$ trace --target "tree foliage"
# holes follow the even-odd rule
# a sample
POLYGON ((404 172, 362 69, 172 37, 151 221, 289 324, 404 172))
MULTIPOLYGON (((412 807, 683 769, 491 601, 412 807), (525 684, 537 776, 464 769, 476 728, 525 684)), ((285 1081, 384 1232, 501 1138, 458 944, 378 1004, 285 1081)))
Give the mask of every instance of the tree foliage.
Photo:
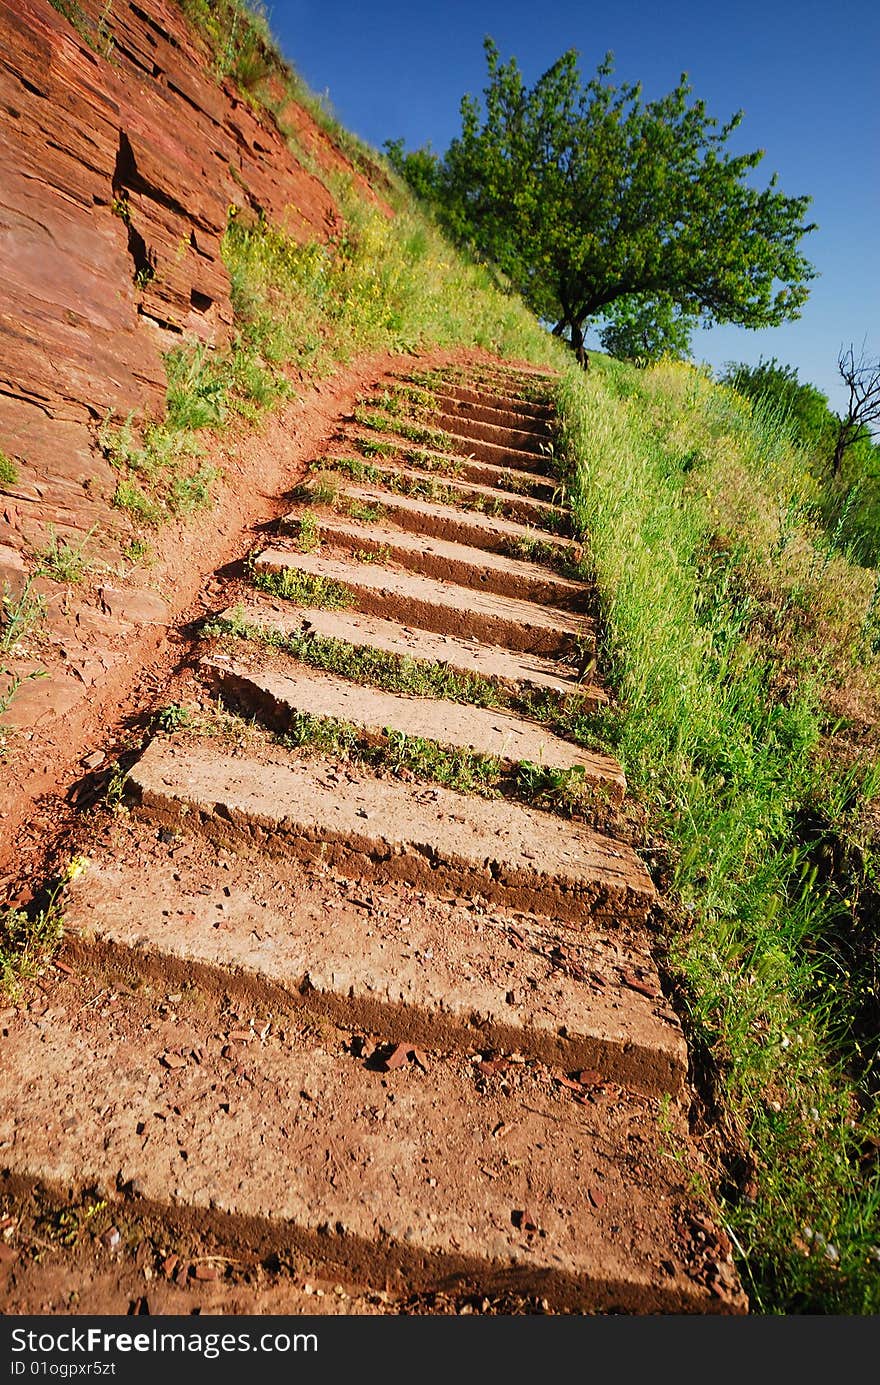
POLYGON ((689 357, 694 317, 680 311, 669 297, 664 295, 654 299, 646 295, 631 295, 615 301, 607 311, 599 333, 600 345, 608 354, 640 366, 646 366, 666 357, 682 360, 689 357))
POLYGON ((428 166, 397 146, 389 151, 400 172, 422 174, 416 189, 433 200, 448 231, 496 262, 540 317, 564 324, 574 346, 582 345, 585 322, 626 298, 672 303, 685 316, 762 328, 798 316, 815 271, 799 250, 800 239, 814 227, 803 222, 810 198, 786 196, 777 189, 775 175, 763 190, 748 181, 764 151, 735 155, 725 147, 740 123, 741 112, 720 127, 692 93, 685 76, 668 96, 644 103, 639 85, 613 85, 610 54, 583 87, 575 50, 568 50, 528 89, 515 59, 503 63, 492 39, 485 40, 489 82, 482 103, 467 95, 461 103, 462 129, 444 156, 428 166))

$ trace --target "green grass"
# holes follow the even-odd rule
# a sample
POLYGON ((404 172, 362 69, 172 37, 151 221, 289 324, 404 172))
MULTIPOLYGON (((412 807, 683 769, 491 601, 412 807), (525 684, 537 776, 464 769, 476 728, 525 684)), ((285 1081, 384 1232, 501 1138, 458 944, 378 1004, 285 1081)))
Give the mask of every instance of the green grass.
POLYGON ((4 583, 2 602, 0 609, 0 654, 6 655, 13 654, 28 636, 37 633, 45 617, 46 603, 45 597, 33 589, 34 579, 33 574, 25 582, 18 596, 13 595, 9 585, 4 583))
POLYGON ((668 944, 685 1000, 691 1043, 708 1068, 726 1132, 728 1162, 737 1149, 746 1195, 731 1194, 725 1210, 755 1311, 877 1312, 880 1302, 877 1169, 860 1160, 866 1141, 877 1134, 875 1053, 867 1053, 854 1020, 871 995, 856 994, 837 939, 855 923, 855 868, 827 873, 820 849, 837 850, 847 820, 853 832, 880 782, 873 754, 856 760, 846 776, 830 754, 824 696, 860 657, 857 641, 875 579, 832 552, 809 518, 809 482, 773 421, 754 417, 737 397, 689 368, 664 366, 645 372, 595 363, 589 376, 571 368, 558 387, 571 500, 578 531, 589 538, 606 624, 600 659, 619 696, 617 710, 602 717, 606 747, 618 755, 667 858, 668 944))
POLYGON ((38 975, 48 960, 57 949, 63 936, 64 915, 61 903, 65 886, 77 877, 87 865, 85 858, 75 855, 69 861, 61 875, 55 878, 43 897, 28 910, 12 907, 0 908, 0 993, 15 998, 20 992, 22 984, 38 975))
POLYGON ((313 511, 305 508, 299 516, 297 539, 300 550, 304 553, 313 551, 319 547, 321 542, 321 533, 317 518, 313 511))
POLYGON ((343 584, 321 576, 305 573, 293 568, 285 568, 281 572, 252 568, 250 572, 251 579, 257 588, 270 594, 302 605, 326 609, 342 609, 352 606, 355 600, 354 594, 343 584))
POLYGON ((80 543, 75 544, 67 540, 61 541, 50 525, 48 543, 43 549, 37 550, 35 576, 47 576, 58 582, 73 585, 78 584, 86 574, 90 565, 87 556, 87 548, 95 532, 94 528, 85 535, 80 543))
POLYGON ((10 487, 18 484, 19 478, 18 468, 15 462, 4 452, 0 449, 0 488, 10 487))
MULTIPOLYGON (((519 301, 500 292, 485 267, 467 263, 448 249, 435 229, 414 209, 402 209, 392 221, 357 199, 347 181, 338 179, 333 188, 345 219, 345 230, 333 243, 300 245, 266 222, 232 214, 223 245, 243 347, 274 366, 294 366, 312 375, 326 374, 335 365, 370 350, 415 351, 426 344, 482 346, 498 352, 531 356, 543 350, 543 334, 519 301)), ((414 424, 409 430, 417 440, 436 433, 414 424)))

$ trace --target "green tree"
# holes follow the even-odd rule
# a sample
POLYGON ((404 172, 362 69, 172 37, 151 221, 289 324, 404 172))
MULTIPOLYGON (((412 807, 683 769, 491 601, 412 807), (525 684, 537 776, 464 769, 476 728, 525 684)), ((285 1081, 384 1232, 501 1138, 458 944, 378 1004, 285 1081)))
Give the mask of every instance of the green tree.
POLYGON ((803 221, 810 198, 783 196, 774 176, 763 190, 750 185, 749 176, 763 158, 763 150, 735 156, 724 148, 741 121, 741 112, 719 127, 701 101, 693 101, 685 75, 672 92, 656 101, 642 102, 640 85, 613 85, 611 54, 582 87, 575 50, 566 51, 529 90, 514 59, 504 64, 492 39, 485 40, 489 79, 482 104, 469 95, 461 103, 462 130, 434 171, 436 195, 447 231, 495 261, 538 315, 552 321, 581 353, 587 321, 632 295, 671 302, 684 316, 764 328, 798 316, 815 271, 797 247, 812 226, 803 221))
POLYGON ((422 148, 408 153, 404 150, 403 139, 385 141, 383 148, 392 167, 409 185, 418 197, 429 204, 435 202, 441 194, 439 177, 440 171, 440 158, 431 148, 430 143, 422 148))
POLYGON ((631 295, 615 301, 606 312, 604 322, 599 332, 599 338, 602 349, 619 359, 645 366, 668 356, 680 360, 689 358, 694 317, 681 312, 670 298, 665 296, 655 299, 645 295, 631 295))

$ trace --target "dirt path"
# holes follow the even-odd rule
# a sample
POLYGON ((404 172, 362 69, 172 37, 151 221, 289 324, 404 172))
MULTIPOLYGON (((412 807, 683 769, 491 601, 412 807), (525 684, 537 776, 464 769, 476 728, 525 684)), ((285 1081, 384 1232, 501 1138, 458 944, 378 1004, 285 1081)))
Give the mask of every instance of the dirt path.
POLYGON ((123 759, 128 782, 101 769, 84 787, 65 848, 87 862, 64 894, 66 945, 57 965, 1 1018, 7 1098, 0 1120, 0 1274, 7 1312, 743 1312, 728 1243, 699 1196, 700 1159, 688 1133, 687 1051, 677 1017, 663 995, 650 926, 655 888, 626 831, 625 777, 611 757, 569 738, 578 717, 608 699, 595 663, 594 598, 556 502, 546 377, 489 364, 447 369, 441 379, 385 378, 373 393, 384 413, 361 410, 344 424, 259 552, 216 573, 203 603, 209 628, 184 627, 176 665, 156 691, 149 737, 123 759))

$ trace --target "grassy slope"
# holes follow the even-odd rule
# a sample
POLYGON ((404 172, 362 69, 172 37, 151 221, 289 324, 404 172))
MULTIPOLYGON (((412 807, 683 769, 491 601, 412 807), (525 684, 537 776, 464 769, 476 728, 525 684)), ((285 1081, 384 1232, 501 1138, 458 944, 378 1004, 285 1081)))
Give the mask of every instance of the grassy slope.
POLYGON ((717 1152, 728 1163, 729 1221, 755 1308, 770 1311, 876 1312, 880 1307, 879 1190, 876 1166, 862 1157, 878 1132, 875 1061, 877 944, 864 910, 874 907, 872 853, 853 849, 880 779, 873 750, 858 755, 833 707, 849 677, 858 676, 868 702, 877 677, 872 600, 876 574, 850 563, 810 517, 815 499, 802 460, 775 419, 753 415, 745 401, 686 366, 664 365, 643 373, 611 362, 588 376, 569 368, 559 388, 574 515, 590 540, 607 622, 605 657, 620 702, 598 728, 622 760, 634 791, 645 801, 664 856, 669 903, 665 932, 698 1058, 705 1057, 727 1147, 717 1152))
MULTIPOLYGON (((346 234, 332 245, 299 247, 265 224, 232 219, 224 248, 233 282, 238 338, 223 357, 188 348, 169 359, 168 414, 150 424, 108 422, 102 442, 119 472, 118 505, 130 514, 137 542, 163 519, 209 503, 212 473, 200 440, 240 415, 250 419, 292 393, 300 381, 364 351, 471 345, 560 367, 561 454, 575 520, 590 544, 605 612, 603 661, 618 697, 614 710, 592 718, 592 732, 619 755, 651 825, 650 855, 666 891, 665 942, 703 1081, 709 1136, 742 1273, 758 1311, 880 1311, 877 1165, 862 1157, 879 1128, 873 1102, 877 1022, 874 856, 856 848, 877 777, 834 716, 854 688, 871 711, 876 689, 876 574, 856 567, 810 519, 816 498, 799 455, 773 419, 754 416, 740 398, 685 366, 660 366, 645 373, 596 359, 585 376, 484 267, 464 262, 396 186, 392 223, 357 200, 350 186, 333 184, 346 218, 346 234)), ((261 27, 236 0, 182 0, 213 46, 218 74, 233 76, 259 106, 263 80, 280 72, 261 27)), ((7 917, 5 957, 11 977, 21 956, 32 966, 40 944, 18 914, 7 917)), ((348 138, 349 150, 367 170, 376 158, 348 138)))

